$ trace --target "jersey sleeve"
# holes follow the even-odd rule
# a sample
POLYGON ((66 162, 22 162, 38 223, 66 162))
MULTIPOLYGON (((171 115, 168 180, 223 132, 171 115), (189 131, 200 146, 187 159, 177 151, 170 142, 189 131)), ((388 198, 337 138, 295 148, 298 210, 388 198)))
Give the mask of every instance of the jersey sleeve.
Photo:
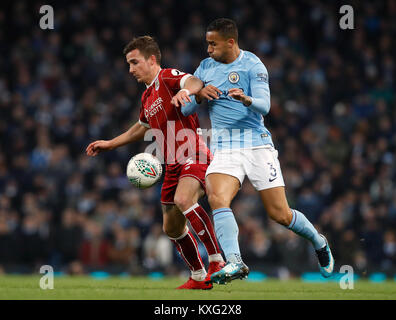
POLYGON ((196 112, 199 106, 199 104, 197 104, 195 97, 195 95, 190 96, 190 97, 192 101, 191 102, 187 102, 186 105, 181 107, 181 112, 182 112, 184 116, 188 116, 196 112))
POLYGON ((202 63, 202 61, 196 70, 195 69, 194 76, 196 77, 203 81, 202 76, 202 66, 201 68, 202 63))
POLYGON ((162 79, 167 86, 171 89, 177 91, 184 88, 185 82, 188 78, 192 76, 191 74, 182 72, 176 69, 165 69, 162 74, 162 79))
POLYGON ((147 128, 151 128, 146 117, 144 113, 144 109, 142 106, 140 110, 139 120, 138 123, 147 128))
POLYGON ((268 77, 268 72, 265 66, 261 62, 256 64, 249 70, 249 74, 250 86, 252 102, 249 108, 263 115, 269 114, 270 106, 270 93, 268 77))

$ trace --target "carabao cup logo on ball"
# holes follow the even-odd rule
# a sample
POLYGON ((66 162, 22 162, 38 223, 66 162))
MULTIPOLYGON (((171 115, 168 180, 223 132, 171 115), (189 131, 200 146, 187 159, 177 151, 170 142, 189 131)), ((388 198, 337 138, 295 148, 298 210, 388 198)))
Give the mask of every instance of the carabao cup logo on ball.
POLYGON ((229 81, 234 84, 238 82, 240 77, 238 76, 240 75, 236 72, 231 72, 228 77, 229 81))
POLYGON ((162 167, 160 161, 154 156, 148 153, 141 153, 131 158, 127 166, 127 176, 130 182, 140 189, 148 188, 155 184, 160 178, 162 174, 162 167))
POLYGON ((135 165, 140 173, 144 175, 145 177, 150 178, 154 178, 158 175, 157 171, 153 165, 149 163, 145 160, 135 160, 135 165))

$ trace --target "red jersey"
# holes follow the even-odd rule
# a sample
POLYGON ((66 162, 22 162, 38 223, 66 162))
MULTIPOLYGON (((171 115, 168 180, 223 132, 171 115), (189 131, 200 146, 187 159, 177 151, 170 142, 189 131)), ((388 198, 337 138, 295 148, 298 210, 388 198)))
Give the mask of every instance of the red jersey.
POLYGON ((192 162, 196 160, 198 154, 206 154, 210 159, 210 152, 206 145, 203 141, 199 134, 200 128, 199 121, 196 113, 188 116, 184 116, 181 111, 181 107, 177 107, 170 102, 172 98, 184 85, 184 83, 191 74, 187 74, 174 69, 160 69, 158 74, 142 95, 142 103, 140 112, 139 123, 144 126, 157 130, 157 132, 153 132, 157 142, 160 146, 166 164, 184 164, 192 156, 192 162))

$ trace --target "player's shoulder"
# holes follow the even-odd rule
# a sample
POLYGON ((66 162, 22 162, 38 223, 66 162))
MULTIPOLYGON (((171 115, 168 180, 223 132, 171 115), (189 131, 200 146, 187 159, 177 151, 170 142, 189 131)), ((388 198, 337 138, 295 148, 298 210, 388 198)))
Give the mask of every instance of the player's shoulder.
POLYGON ((162 68, 159 75, 162 77, 166 76, 173 77, 171 76, 175 77, 186 74, 186 73, 178 69, 174 68, 162 68))
POLYGON ((200 63, 199 68, 203 70, 209 69, 219 64, 214 60, 214 59, 210 57, 203 59, 200 63))
POLYGON ((262 64, 264 65, 260 58, 255 54, 249 51, 245 50, 243 52, 243 56, 242 58, 244 63, 246 63, 253 66, 254 65, 258 64, 262 64))

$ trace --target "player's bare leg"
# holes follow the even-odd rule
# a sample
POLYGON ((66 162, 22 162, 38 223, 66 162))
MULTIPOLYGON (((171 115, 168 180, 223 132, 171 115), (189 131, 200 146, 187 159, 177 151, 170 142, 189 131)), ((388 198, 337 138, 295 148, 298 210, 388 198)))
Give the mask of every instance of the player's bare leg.
POLYGON ((289 226, 292 220, 292 214, 287 201, 285 193, 285 187, 276 187, 259 191, 260 196, 263 204, 269 217, 273 220, 285 226, 289 226))
POLYGON ((175 238, 179 237, 184 231, 186 226, 187 220, 181 212, 176 205, 162 205, 163 217, 163 230, 168 237, 175 238))
POLYGON ((170 239, 175 245, 179 253, 191 271, 191 276, 187 282, 177 289, 211 289, 212 285, 205 282, 207 274, 198 250, 198 245, 194 237, 189 230, 186 224, 187 220, 176 205, 163 205, 163 229, 170 239))
POLYGON ((224 261, 221 255, 221 252, 217 241, 212 223, 207 213, 198 203, 198 199, 204 195, 204 191, 199 181, 195 178, 188 176, 180 178, 175 194, 174 201, 177 206, 183 214, 189 221, 192 228, 205 247, 208 253, 209 263, 208 274, 209 276, 215 272, 219 271, 224 265, 224 261))
POLYGON ((334 259, 326 239, 323 235, 319 234, 314 227, 305 216, 304 214, 296 210, 290 209, 287 200, 284 187, 280 186, 259 191, 261 199, 270 218, 310 241, 314 246, 319 262, 320 271, 324 277, 328 277, 332 274, 334 266, 334 259))
POLYGON ((239 230, 233 213, 230 207, 232 200, 236 195, 240 187, 240 181, 236 178, 230 175, 217 173, 211 173, 206 178, 206 185, 209 203, 212 209, 215 228, 217 237, 225 255, 227 263, 225 267, 219 271, 212 274, 211 281, 220 284, 224 284, 234 279, 243 278, 247 277, 249 270, 242 260, 239 248, 238 237, 239 230))
POLYGON ((206 178, 206 187, 208 196, 208 200, 212 210, 216 210, 225 207, 230 207, 231 202, 238 192, 240 187, 240 183, 238 179, 230 175, 217 173, 211 173, 206 178))

